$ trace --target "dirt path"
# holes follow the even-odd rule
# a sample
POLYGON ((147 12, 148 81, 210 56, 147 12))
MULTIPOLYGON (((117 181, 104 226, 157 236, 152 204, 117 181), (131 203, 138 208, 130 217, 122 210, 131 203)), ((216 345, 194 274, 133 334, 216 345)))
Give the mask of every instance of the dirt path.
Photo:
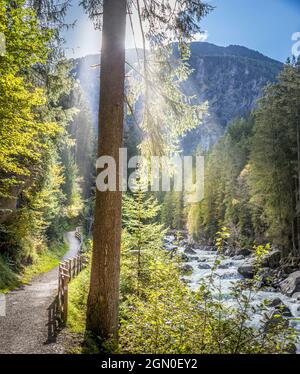
MULTIPOLYGON (((51 320, 49 322, 49 310, 54 301, 57 288, 58 276, 58 269, 56 268, 49 272, 36 277, 31 283, 21 288, 6 295, 6 317, 0 317, 0 354, 5 353, 9 354, 16 353, 26 354, 39 353, 64 353, 64 348, 53 332, 51 320)), ((69 232, 65 235, 69 243, 69 250, 64 257, 64 259, 72 257, 78 253, 79 247, 79 242, 75 237, 75 232, 69 232)))

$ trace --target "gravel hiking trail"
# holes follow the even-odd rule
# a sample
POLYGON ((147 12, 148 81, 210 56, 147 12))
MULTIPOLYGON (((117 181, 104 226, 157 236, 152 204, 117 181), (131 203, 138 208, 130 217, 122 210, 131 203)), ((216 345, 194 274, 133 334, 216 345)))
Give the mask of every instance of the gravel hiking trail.
MULTIPOLYGON (((56 322, 53 317, 53 307, 57 291, 58 277, 58 267, 48 272, 35 277, 29 284, 7 294, 6 297, 6 317, 0 317, 0 354, 29 354, 64 353, 64 347, 58 339, 56 322)), ((69 248, 63 259, 70 258, 78 254, 80 247, 80 242, 75 236, 75 231, 65 233, 69 248)))

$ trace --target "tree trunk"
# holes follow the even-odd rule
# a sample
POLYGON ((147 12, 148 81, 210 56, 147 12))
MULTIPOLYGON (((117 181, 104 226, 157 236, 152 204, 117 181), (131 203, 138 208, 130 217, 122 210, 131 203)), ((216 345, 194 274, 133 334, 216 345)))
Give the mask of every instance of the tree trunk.
POLYGON ((297 121, 297 168, 298 173, 297 174, 296 193, 296 208, 297 226, 297 230, 298 256, 300 253, 300 215, 299 211, 300 207, 300 139, 299 126, 297 121))
MULTIPOLYGON (((96 195, 95 220, 93 238, 93 253, 90 288, 87 311, 87 330, 104 340, 111 339, 116 340, 118 328, 119 281, 120 273, 120 249, 121 227, 121 211, 122 195, 121 191, 109 191, 101 192, 97 190, 96 195)), ((100 94, 99 127, 98 156, 113 156, 119 171, 119 150, 122 146, 123 138, 124 94, 125 62, 126 4, 126 0, 104 0, 103 9, 103 23, 100 79, 101 83, 100 94)), ((119 186, 119 176, 117 175, 117 186, 119 186)))

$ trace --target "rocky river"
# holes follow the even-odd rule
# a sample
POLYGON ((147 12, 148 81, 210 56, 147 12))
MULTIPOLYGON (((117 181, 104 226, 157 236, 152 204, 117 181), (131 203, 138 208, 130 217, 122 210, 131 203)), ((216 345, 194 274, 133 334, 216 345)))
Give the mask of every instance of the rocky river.
MULTIPOLYGON (((235 302, 231 295, 231 289, 236 282, 244 278, 251 278, 253 270, 252 264, 253 256, 250 251, 239 251, 239 254, 225 252, 221 257, 213 246, 201 245, 189 240, 186 236, 178 240, 175 235, 171 234, 165 237, 164 242, 165 249, 171 252, 176 253, 181 255, 184 261, 182 267, 185 274, 182 278, 189 286, 193 291, 197 290, 202 279, 210 276, 217 257, 218 257, 219 264, 215 273, 220 280, 220 287, 223 298, 230 304, 235 302)), ((275 312, 277 307, 281 306, 281 314, 289 321, 289 325, 295 328, 300 337, 300 271, 292 272, 281 279, 282 275, 278 269, 273 269, 276 265, 276 261, 279 261, 277 253, 272 252, 269 258, 269 263, 262 269, 262 283, 253 296, 252 303, 257 305, 265 300, 269 301, 271 314, 275 312), (268 285, 263 284, 264 272, 275 277, 275 280, 268 285)), ((254 314, 250 324, 257 327, 261 322, 263 316, 254 314)), ((297 353, 300 354, 300 340, 297 346, 297 353)))

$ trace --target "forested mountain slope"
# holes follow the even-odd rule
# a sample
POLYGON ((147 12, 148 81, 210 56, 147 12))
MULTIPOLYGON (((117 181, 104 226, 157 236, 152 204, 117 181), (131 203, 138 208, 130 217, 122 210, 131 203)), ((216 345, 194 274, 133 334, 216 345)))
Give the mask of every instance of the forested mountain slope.
MULTIPOLYGON (((194 42, 191 46, 191 52, 190 65, 194 71, 184 86, 185 92, 196 97, 199 103, 207 100, 209 104, 209 113, 206 117, 203 124, 185 136, 183 143, 185 151, 189 154, 199 143, 205 151, 212 146, 223 134, 226 127, 234 118, 244 116, 251 112, 264 87, 269 83, 275 81, 283 66, 280 62, 271 59, 253 50, 240 46, 220 47, 210 43, 194 42)), ((90 104, 95 124, 96 123, 99 99, 99 55, 90 55, 76 60, 74 74, 78 78, 90 104)), ((126 59, 129 64, 128 68, 137 61, 137 54, 135 50, 127 50, 126 59)))
POLYGON ((245 116, 253 109, 258 98, 261 96, 263 88, 270 82, 274 82, 282 68, 282 64, 267 57, 255 51, 239 46, 218 47, 212 44, 206 43, 192 43, 191 48, 191 56, 190 63, 194 71, 189 80, 185 85, 185 88, 190 95, 195 95, 199 102, 207 100, 209 104, 209 114, 203 124, 186 136, 184 140, 184 150, 189 151, 200 143, 202 148, 206 149, 210 148, 224 131, 227 126, 234 118, 245 116))

